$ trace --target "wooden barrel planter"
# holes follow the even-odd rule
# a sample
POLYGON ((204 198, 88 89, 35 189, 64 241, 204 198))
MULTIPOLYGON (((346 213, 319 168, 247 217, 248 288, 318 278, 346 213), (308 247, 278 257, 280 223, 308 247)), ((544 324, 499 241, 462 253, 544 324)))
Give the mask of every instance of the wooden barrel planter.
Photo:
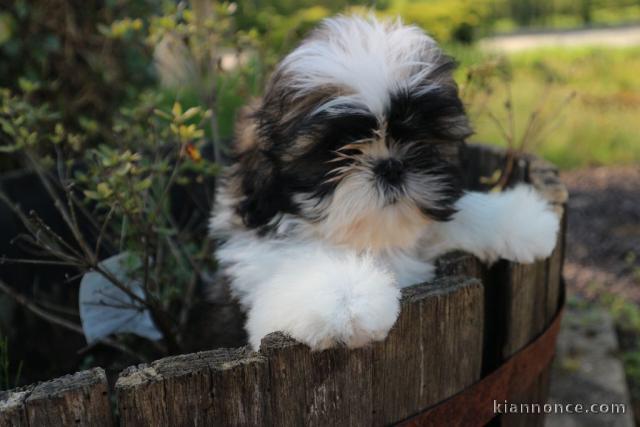
MULTIPOLYGON (((563 218, 559 242, 551 257, 526 266, 503 261, 488 267, 470 255, 452 253, 438 260, 438 279, 403 290, 401 316, 385 341, 355 351, 342 348, 313 353, 305 346, 277 332, 264 338, 260 352, 254 353, 245 348, 223 349, 170 357, 122 371, 111 394, 103 369, 97 368, 22 389, 0 393, 0 426, 54 426, 67 425, 176 426, 221 425, 265 426, 349 425, 354 426, 387 425, 480 425, 490 422, 503 425, 543 425, 543 415, 494 415, 494 403, 545 403, 547 396, 550 366, 563 296, 561 274, 563 259, 567 193, 553 166, 535 157, 525 156, 515 161, 514 180, 531 183, 553 204, 563 218)), ((471 144, 460 153, 469 188, 483 188, 481 177, 489 177, 506 162, 503 150, 471 144)))

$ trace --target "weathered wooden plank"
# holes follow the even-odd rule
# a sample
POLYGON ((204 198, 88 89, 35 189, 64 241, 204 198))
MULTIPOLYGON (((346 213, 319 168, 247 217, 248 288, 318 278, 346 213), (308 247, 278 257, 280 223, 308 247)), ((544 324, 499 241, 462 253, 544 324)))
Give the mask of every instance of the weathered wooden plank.
POLYGON ((403 419, 451 395, 479 379, 481 374, 484 302, 482 286, 477 279, 458 277, 448 277, 435 280, 433 284, 410 287, 404 290, 401 316, 386 341, 374 347, 374 390, 380 390, 375 396, 374 405, 377 410, 375 424, 386 424, 403 419))
POLYGON ((262 342, 261 351, 269 360, 270 374, 270 387, 272 422, 275 425, 289 426, 302 425, 310 426, 339 425, 372 425, 374 412, 372 405, 372 347, 353 350, 338 348, 317 352, 311 352, 308 347, 279 333, 268 335, 262 342))
POLYGON ((506 276, 503 283, 507 297, 508 304, 506 308, 507 327, 506 340, 503 346, 502 355, 504 360, 509 357, 525 346, 544 330, 546 323, 546 277, 546 262, 542 260, 531 264, 522 264, 508 263, 506 267, 506 276))
MULTIPOLYGON (((243 357, 231 356, 228 361, 223 358, 214 361, 211 366, 211 390, 216 404, 215 411, 214 424, 227 426, 231 425, 248 426, 269 425, 271 419, 270 408, 270 401, 271 395, 268 390, 269 380, 269 371, 267 362, 265 358, 255 352, 243 357)), ((192 412, 197 412, 198 408, 194 407, 192 412)))
POLYGON ((115 385, 120 413, 120 423, 124 426, 144 426, 167 425, 177 426, 190 425, 260 425, 268 419, 268 404, 265 394, 267 378, 267 366, 264 358, 244 348, 222 349, 167 358, 123 372, 115 385))
POLYGON ((107 381, 104 371, 98 367, 94 369, 77 373, 35 385, 16 391, 4 392, 0 397, 0 426, 58 426, 69 425, 92 426, 111 426, 113 422, 109 402, 107 381))
POLYGON ((121 373, 116 384, 116 392, 121 426, 166 425, 167 419, 164 388, 162 380, 153 367, 144 365, 136 367, 131 367, 121 373))
POLYGON ((25 402, 28 397, 35 386, 31 386, 20 390, 13 390, 0 392, 0 426, 23 427, 29 427, 28 423, 25 402))
MULTIPOLYGON (((560 299, 561 285, 561 273, 566 225, 565 219, 565 207, 568 196, 565 187, 559 180, 557 170, 551 164, 533 157, 527 157, 526 174, 519 176, 533 185, 540 194, 554 206, 556 212, 562 219, 557 245, 549 259, 526 265, 509 264, 507 268, 507 278, 499 281, 506 286, 506 297, 507 305, 505 321, 508 326, 502 351, 502 359, 508 358, 541 333, 552 320, 556 313, 560 299)), ((534 384, 525 392, 512 397, 513 403, 545 403, 547 395, 549 378, 549 370, 541 374, 534 384)), ((544 415, 508 415, 501 417, 500 424, 506 426, 542 426, 544 422, 544 415)))
POLYGON ((346 396, 346 404, 349 409, 348 425, 351 426, 375 425, 378 416, 377 409, 374 405, 374 397, 381 391, 374 388, 373 380, 374 358, 374 347, 368 347, 353 351, 350 356, 350 362, 345 376, 346 380, 345 389, 352 392, 346 396))
POLYGON ((304 345, 280 333, 275 333, 269 335, 262 340, 260 352, 268 359, 269 373, 269 382, 272 423, 277 419, 279 424, 284 426, 293 425, 304 425, 306 408, 311 405, 307 401, 307 387, 308 371, 311 364, 308 348, 304 345))
POLYGON ((483 280, 487 270, 486 265, 473 255, 463 252, 455 251, 440 257, 436 260, 436 277, 455 276, 463 276, 475 278, 482 281, 483 280))
POLYGON ((560 206, 562 212, 561 223, 561 232, 558 237, 558 241, 551 256, 547 261, 547 272, 548 276, 547 285, 547 299, 546 304, 547 308, 546 315, 547 322, 554 317, 558 310, 562 295, 562 273, 564 262, 564 256, 566 241, 567 218, 566 209, 560 206))
POLYGON ((311 365, 309 371, 307 394, 308 410, 305 421, 308 426, 340 425, 363 425, 372 423, 372 400, 373 396, 372 377, 372 348, 359 349, 353 351, 343 348, 338 348, 320 352, 311 352, 310 357, 311 365))

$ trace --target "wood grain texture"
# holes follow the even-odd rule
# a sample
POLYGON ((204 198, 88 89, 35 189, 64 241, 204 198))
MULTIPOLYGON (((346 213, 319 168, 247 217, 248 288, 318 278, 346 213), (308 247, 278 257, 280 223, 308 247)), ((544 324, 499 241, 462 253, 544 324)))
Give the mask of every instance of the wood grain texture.
POLYGON ((132 369, 122 374, 116 386, 122 426, 187 425, 308 426, 343 425, 358 426, 383 425, 403 419, 457 392, 480 378, 482 359, 483 290, 478 280, 466 277, 446 277, 431 283, 408 288, 403 291, 401 315, 386 341, 360 349, 339 348, 313 353, 309 348, 279 333, 271 334, 263 339, 260 353, 252 353, 246 350, 221 350, 169 358, 132 369))
POLYGON ((109 401, 107 380, 104 372, 100 367, 59 378, 17 391, 4 392, 0 397, 0 425, 5 426, 113 426, 113 421, 109 401))
POLYGON ((25 402, 34 387, 33 385, 20 390, 6 391, 0 392, 0 426, 23 427, 29 427, 26 410, 25 402))
POLYGON ((385 392, 377 394, 373 404, 378 410, 376 421, 383 424, 401 420, 453 394, 474 382, 481 377, 484 306, 484 297, 481 283, 476 279, 465 277, 444 277, 430 284, 406 288, 403 293, 402 313, 390 335, 385 341, 374 348, 374 388, 385 392))
POLYGON ((147 426, 166 425, 177 426, 200 425, 258 425, 266 418, 269 407, 266 397, 265 389, 267 378, 267 368, 265 358, 244 348, 223 349, 178 356, 162 359, 147 365, 131 368, 121 374, 116 384, 117 401, 120 412, 120 424, 127 426, 147 426))

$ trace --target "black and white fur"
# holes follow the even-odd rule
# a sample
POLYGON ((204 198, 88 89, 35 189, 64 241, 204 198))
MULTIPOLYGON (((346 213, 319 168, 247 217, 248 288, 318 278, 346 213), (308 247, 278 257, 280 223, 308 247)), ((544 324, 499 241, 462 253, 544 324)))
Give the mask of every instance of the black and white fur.
POLYGON ((250 343, 256 350, 265 334, 280 330, 318 350, 342 343, 352 348, 385 338, 398 316, 400 288, 432 279, 434 268, 431 260, 445 252, 460 248, 491 262, 499 257, 526 263, 550 254, 555 245, 559 219, 537 193, 524 185, 503 193, 489 194, 462 191, 457 169, 443 159, 441 147, 462 141, 472 133, 452 75, 454 64, 428 36, 416 27, 403 25, 398 21, 379 21, 371 17, 339 17, 327 20, 279 64, 262 99, 242 114, 237 123, 236 161, 220 185, 211 223, 211 234, 222 242, 216 254, 234 292, 248 313, 247 328, 250 343))

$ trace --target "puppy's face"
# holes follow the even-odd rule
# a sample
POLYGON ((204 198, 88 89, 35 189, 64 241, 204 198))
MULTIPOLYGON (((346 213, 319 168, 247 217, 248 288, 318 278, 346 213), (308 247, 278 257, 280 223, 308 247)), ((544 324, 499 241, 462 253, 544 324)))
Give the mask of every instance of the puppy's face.
POLYGON ((462 140, 471 133, 451 73, 454 65, 423 32, 414 27, 362 18, 337 18, 328 21, 282 61, 272 77, 262 101, 238 121, 238 163, 234 173, 236 209, 247 227, 265 230, 276 225, 284 213, 300 217, 324 238, 361 249, 379 249, 410 246, 416 240, 420 228, 430 221, 446 221, 454 212, 453 205, 461 193, 456 170, 441 157, 442 147, 462 140))

